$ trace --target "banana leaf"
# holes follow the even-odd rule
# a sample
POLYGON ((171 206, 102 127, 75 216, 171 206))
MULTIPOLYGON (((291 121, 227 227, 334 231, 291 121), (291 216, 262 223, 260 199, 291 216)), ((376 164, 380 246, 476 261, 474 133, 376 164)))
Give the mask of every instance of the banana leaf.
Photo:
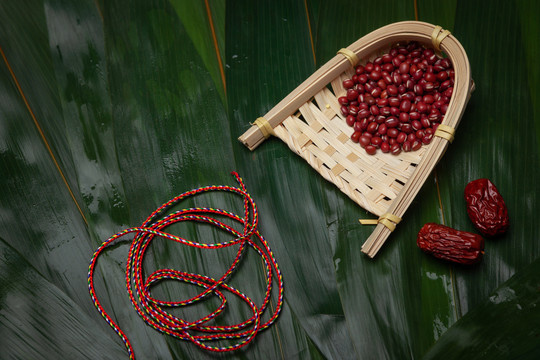
MULTIPOLYGON (((451 354, 464 358, 536 358, 540 353, 537 326, 540 315, 538 280, 539 231, 534 222, 539 209, 540 72, 537 66, 540 5, 534 1, 382 1, 378 2, 301 0, 290 1, 84 0, 33 0, 0 2, 0 290, 0 345, 3 358, 105 358, 128 358, 124 344, 96 310, 88 293, 87 270, 94 251, 103 241, 123 229, 140 225, 153 210, 174 196, 194 188, 216 184, 236 186, 230 171, 238 171, 260 210, 259 229, 267 239, 280 266, 285 285, 284 307, 276 324, 261 333, 245 348, 218 357, 259 359, 438 358, 451 354), (338 51, 372 30, 392 22, 417 19, 440 25, 454 33, 467 51, 476 88, 451 146, 376 259, 365 258, 359 249, 373 228, 359 226, 358 219, 370 216, 276 139, 269 139, 252 153, 236 140, 256 118, 264 114, 338 51), (463 189, 469 180, 490 177, 506 200, 512 222, 509 233, 487 241, 484 262, 472 267, 457 266, 430 258, 415 246, 416 233, 425 222, 440 222, 461 230, 476 231, 466 215, 463 189)), ((130 239, 111 248, 99 259, 95 282, 100 302, 131 340, 137 358, 150 359, 216 358, 213 354, 147 327, 131 305, 123 283, 130 239)), ((145 260, 145 267, 183 269, 218 278, 229 266, 235 251, 201 252, 166 241, 155 241, 145 260)), ((259 300, 265 279, 260 260, 250 252, 234 277, 234 284, 259 300)), ((241 200, 217 192, 185 203, 187 207, 220 207, 241 213, 241 200)), ((206 226, 178 226, 183 237, 204 242, 223 241, 223 233, 206 226)), ((164 298, 185 299, 191 290, 165 281, 156 291, 164 298)), ((248 311, 232 299, 226 319, 244 318, 248 311)), ((185 314, 195 317, 203 308, 185 314)))

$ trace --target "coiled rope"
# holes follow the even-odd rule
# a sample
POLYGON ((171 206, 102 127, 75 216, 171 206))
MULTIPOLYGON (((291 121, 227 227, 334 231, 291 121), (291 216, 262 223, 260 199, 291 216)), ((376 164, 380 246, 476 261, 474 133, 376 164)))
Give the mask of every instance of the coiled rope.
POLYGON ((265 239, 257 230, 258 220, 257 208, 252 198, 247 192, 243 182, 237 173, 232 172, 241 187, 222 186, 211 186, 198 188, 179 195, 162 205, 151 214, 140 227, 134 227, 123 230, 103 242, 95 252, 90 262, 88 274, 88 283, 90 295, 95 306, 106 321, 120 337, 126 346, 130 359, 135 359, 132 346, 126 335, 107 313, 98 300, 94 286, 94 272, 99 255, 110 246, 128 234, 135 233, 128 255, 125 276, 125 283, 129 297, 137 312, 148 325, 161 332, 182 340, 187 340, 203 349, 215 352, 225 352, 237 350, 249 344, 259 331, 266 329, 275 322, 281 310, 283 302, 283 279, 273 253, 265 239), (207 276, 173 269, 160 269, 155 271, 145 279, 143 273, 143 261, 145 252, 155 237, 171 240, 184 245, 207 250, 212 250, 239 245, 236 256, 227 271, 217 280, 207 276), (248 248, 255 250, 261 258, 266 272, 266 293, 261 305, 257 306, 252 299, 227 283, 236 269, 248 248), (244 213, 242 217, 223 209, 205 208, 190 208, 163 215, 169 209, 187 198, 203 193, 223 191, 238 195, 243 198, 244 213), (184 221, 210 224, 234 236, 231 240, 218 243, 202 243, 189 240, 163 231, 170 225, 184 221), (155 299, 150 292, 150 288, 162 280, 175 280, 198 286, 205 289, 190 299, 179 301, 166 301, 155 299), (250 318, 237 324, 221 326, 207 324, 224 312, 227 300, 224 292, 234 294, 249 306, 252 314, 250 318), (190 305, 208 297, 211 293, 220 299, 221 303, 213 312, 195 321, 186 321, 164 310, 168 307, 178 307, 190 305), (272 284, 277 282, 277 303, 269 320, 263 323, 261 319, 272 298, 272 284), (241 232, 219 220, 214 216, 223 216, 238 223, 243 227, 241 232), (236 340, 235 344, 221 346, 209 344, 226 339, 236 340))

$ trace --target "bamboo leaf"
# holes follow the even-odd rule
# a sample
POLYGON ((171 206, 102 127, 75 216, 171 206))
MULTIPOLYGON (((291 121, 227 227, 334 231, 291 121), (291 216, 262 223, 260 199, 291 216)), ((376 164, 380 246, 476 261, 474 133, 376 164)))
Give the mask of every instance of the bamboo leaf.
POLYGON ((540 333, 537 325, 540 320, 540 283, 538 277, 540 269, 540 259, 538 259, 505 282, 477 307, 469 312, 447 331, 429 352, 425 355, 424 359, 437 359, 442 357, 449 359, 473 358, 478 359, 530 359, 537 358, 540 354, 540 344, 538 340, 540 333))
MULTIPOLYGON (((237 170, 260 208, 260 230, 270 243, 285 279, 285 307, 275 327, 260 334, 247 349, 219 357, 260 359, 275 358, 327 359, 358 358, 432 358, 450 354, 490 358, 514 358, 537 355, 537 270, 540 252, 534 214, 538 213, 539 143, 537 41, 538 3, 530 1, 495 1, 488 7, 480 1, 389 1, 377 2, 271 1, 102 1, 33 0, 0 3, 0 170, 0 313, 0 344, 7 358, 128 358, 122 343, 91 304, 86 275, 91 254, 102 241, 126 227, 139 225, 154 209, 173 196, 196 187, 214 184, 235 185, 229 171, 237 170), (334 54, 370 31, 392 22, 417 18, 445 27, 461 41, 469 56, 476 87, 452 145, 376 259, 365 258, 359 249, 372 230, 357 223, 367 214, 276 139, 269 139, 252 153, 235 139, 334 54), (468 268, 449 265, 423 254, 415 245, 416 233, 426 221, 442 222, 462 230, 475 231, 465 212, 462 190, 467 182, 479 177, 491 177, 508 203, 512 227, 506 236, 486 241, 486 257, 480 265, 468 268)), ((213 354, 154 331, 139 318, 126 295, 123 273, 128 250, 127 243, 120 243, 99 259, 95 288, 103 305, 132 341, 138 358, 215 358, 213 354)), ((232 251, 203 253, 164 241, 155 241, 145 261, 145 269, 179 267, 219 277, 236 253, 232 251)), ((257 298, 265 282, 260 259, 250 253, 234 278, 235 285, 257 298)), ((211 193, 203 198, 186 202, 186 206, 215 206, 242 212, 240 199, 211 193)), ((224 234, 210 227, 178 226, 174 229, 189 238, 212 242, 222 240, 224 234)), ((189 289, 168 282, 154 290, 164 298, 184 298, 189 289)), ((243 318, 249 311, 232 298, 225 320, 243 318)), ((195 317, 204 308, 185 311, 195 317)))

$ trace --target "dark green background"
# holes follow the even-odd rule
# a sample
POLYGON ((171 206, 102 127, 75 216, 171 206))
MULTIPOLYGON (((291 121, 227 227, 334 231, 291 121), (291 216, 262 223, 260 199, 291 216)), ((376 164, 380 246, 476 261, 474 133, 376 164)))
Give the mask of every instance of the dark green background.
MULTIPOLYGON (((0 47, 7 60, 0 61, 0 358, 40 359, 127 358, 124 346, 94 308, 87 291, 86 271, 93 252, 103 240, 124 228, 138 225, 160 204, 179 193, 210 184, 235 185, 229 171, 238 170, 260 209, 260 227, 273 249, 286 281, 285 306, 277 324, 244 350, 223 357, 259 359, 331 358, 386 359, 425 358, 528 359, 540 357, 540 252, 537 219, 539 209, 540 67, 540 3, 535 1, 418 1, 418 19, 450 29, 467 51, 476 87, 454 141, 406 214, 403 221, 374 260, 365 257, 359 249, 373 228, 359 226, 358 219, 369 215, 321 177, 277 139, 270 139, 252 153, 236 141, 254 119, 262 115, 341 49, 374 29, 392 22, 415 19, 415 1, 212 1, 205 1, 31 0, 0 2, 0 47), (463 190, 467 182, 482 177, 491 178, 506 200, 511 219, 511 230, 503 237, 486 241, 485 261, 474 267, 453 266, 428 257, 415 246, 416 233, 425 222, 440 222, 462 230, 475 231, 465 212, 463 190)), ((100 258, 96 285, 100 301, 131 339, 138 359, 216 358, 192 345, 167 337, 145 325, 130 305, 123 283, 123 269, 129 246, 121 244, 100 258)), ((231 261, 232 251, 200 253, 161 241, 154 244, 146 265, 195 270, 218 277, 231 261)), ((258 299, 263 279, 260 261, 249 255, 235 281, 242 290, 258 299)), ((237 199, 214 193, 195 203, 200 206, 220 206, 240 210, 237 199)), ((210 242, 224 238, 211 228, 182 227, 184 236, 210 242)), ((186 297, 181 288, 169 284, 159 289, 163 296, 186 297)), ((247 310, 233 303, 228 316, 244 316, 247 310)))

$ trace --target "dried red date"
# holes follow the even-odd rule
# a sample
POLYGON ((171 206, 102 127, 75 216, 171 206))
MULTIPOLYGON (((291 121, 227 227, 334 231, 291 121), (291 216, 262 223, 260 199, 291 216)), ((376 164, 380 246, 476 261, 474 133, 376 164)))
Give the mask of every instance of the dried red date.
POLYGON ((457 230, 443 225, 432 223, 426 223, 418 233, 417 244, 423 251, 438 258, 462 264, 474 264, 479 262, 482 258, 484 251, 484 239, 479 235, 473 233, 457 230))
POLYGON ((494 236, 502 234, 508 230, 509 224, 509 218, 507 208, 503 198, 493 183, 487 179, 483 178, 472 181, 468 183, 465 189, 465 198, 467 206, 467 212, 471 220, 477 229, 485 236, 494 236))

